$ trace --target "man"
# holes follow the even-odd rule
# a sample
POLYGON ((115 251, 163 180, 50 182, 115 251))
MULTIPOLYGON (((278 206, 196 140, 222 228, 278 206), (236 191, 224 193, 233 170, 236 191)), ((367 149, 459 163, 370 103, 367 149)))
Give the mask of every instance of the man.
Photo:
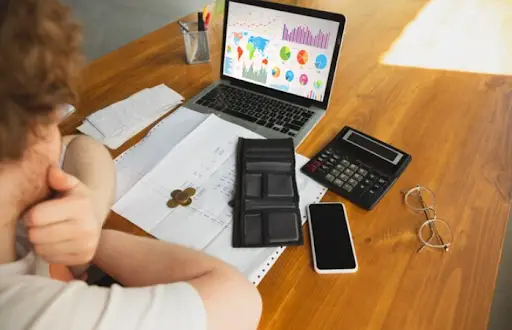
POLYGON ((257 291, 241 274, 222 262, 197 251, 155 240, 137 237, 101 228, 113 200, 115 171, 109 154, 102 146, 83 136, 61 139, 57 124, 60 116, 59 105, 74 101, 73 85, 80 68, 80 32, 67 10, 55 0, 0 0, 0 328, 12 330, 25 329, 177 329, 181 330, 194 329, 256 329, 261 312, 261 300, 257 291), (91 261, 124 285, 105 288, 90 286, 79 280, 69 282, 58 280, 70 275, 65 266, 77 277, 81 276, 91 261))

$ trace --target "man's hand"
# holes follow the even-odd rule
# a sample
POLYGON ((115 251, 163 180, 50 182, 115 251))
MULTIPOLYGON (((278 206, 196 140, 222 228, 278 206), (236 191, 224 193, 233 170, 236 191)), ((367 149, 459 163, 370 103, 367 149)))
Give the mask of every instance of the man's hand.
POLYGON ((71 266, 85 264, 91 261, 95 253, 99 241, 103 219, 99 219, 91 197, 91 191, 75 177, 63 172, 59 167, 51 167, 48 173, 48 187, 57 193, 56 197, 36 205, 27 211, 25 219, 29 239, 34 246, 34 252, 50 263, 71 266))

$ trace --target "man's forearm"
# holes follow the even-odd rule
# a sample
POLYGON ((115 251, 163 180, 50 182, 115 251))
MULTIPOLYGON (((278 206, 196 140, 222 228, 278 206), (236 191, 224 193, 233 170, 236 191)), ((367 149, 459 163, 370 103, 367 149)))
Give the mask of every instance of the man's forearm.
POLYGON ((63 164, 63 170, 79 179, 84 184, 93 192, 92 196, 98 219, 103 224, 109 212, 115 197, 115 168, 111 157, 108 151, 104 146, 93 140, 85 136, 77 136, 75 137, 67 137, 68 144, 63 164))
MULTIPOLYGON (((86 136, 68 136, 63 138, 63 143, 67 146, 62 167, 64 171, 74 176, 90 189, 97 218, 101 225, 104 223, 112 205, 115 195, 115 168, 111 156, 105 147, 97 142, 86 136)), ((81 277, 90 265, 77 265, 69 267, 70 270, 76 278, 81 277)))
POLYGON ((126 286, 143 286, 191 280, 210 273, 221 268, 225 269, 230 267, 220 261, 201 252, 181 246, 160 241, 154 239, 139 237, 113 230, 103 230, 99 245, 93 263, 120 282, 126 286))

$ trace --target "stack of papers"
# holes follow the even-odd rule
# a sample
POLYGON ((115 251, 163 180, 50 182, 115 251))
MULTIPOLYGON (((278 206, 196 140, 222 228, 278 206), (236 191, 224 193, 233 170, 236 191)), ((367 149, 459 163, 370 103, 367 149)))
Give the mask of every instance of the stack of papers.
POLYGON ((155 87, 143 90, 121 101, 111 105, 88 116, 78 130, 83 133, 88 135, 101 142, 111 149, 116 149, 132 137, 166 113, 183 102, 183 97, 172 89, 163 84, 155 87))

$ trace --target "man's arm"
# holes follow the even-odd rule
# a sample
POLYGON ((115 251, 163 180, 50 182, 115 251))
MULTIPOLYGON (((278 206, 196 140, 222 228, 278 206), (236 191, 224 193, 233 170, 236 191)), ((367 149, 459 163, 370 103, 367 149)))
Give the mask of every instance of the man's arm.
POLYGON ((97 265, 104 271, 126 286, 131 287, 138 287, 184 281, 192 285, 199 293, 203 301, 208 316, 208 329, 213 330, 251 330, 257 327, 262 308, 261 299, 257 290, 242 274, 219 260, 198 251, 152 239, 139 237, 111 230, 103 230, 93 263, 97 265))
POLYGON ((63 138, 63 142, 67 147, 62 167, 65 172, 74 176, 90 189, 92 193, 93 203, 97 213, 99 220, 103 224, 109 212, 115 197, 115 167, 109 152, 103 145, 88 137, 80 135, 81 136, 67 136, 63 138))
MULTIPOLYGON (((109 212, 115 197, 115 168, 111 157, 107 149, 102 145, 89 137, 80 135, 81 136, 67 136, 63 137, 63 144, 67 146, 63 162, 62 167, 65 172, 74 176, 90 189, 92 201, 98 220, 102 226, 109 212)), ((70 271, 78 278, 88 269, 89 265, 69 267, 70 271)))

